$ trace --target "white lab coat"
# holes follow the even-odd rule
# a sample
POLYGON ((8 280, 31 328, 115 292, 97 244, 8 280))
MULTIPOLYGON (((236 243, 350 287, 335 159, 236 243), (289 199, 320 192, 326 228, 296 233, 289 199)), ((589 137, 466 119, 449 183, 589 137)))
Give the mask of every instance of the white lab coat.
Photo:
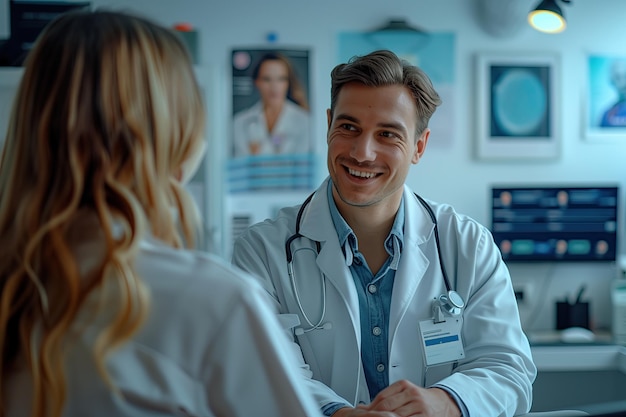
MULTIPOLYGON (((321 415, 309 392, 304 392, 295 373, 296 359, 289 353, 289 343, 284 337, 275 316, 268 307, 267 295, 257 283, 225 262, 209 255, 191 251, 175 250, 155 241, 143 242, 137 261, 137 270, 151 291, 151 308, 148 320, 137 334, 108 358, 107 365, 113 383, 124 397, 116 396, 106 387, 92 361, 91 350, 96 333, 93 325, 79 338, 67 346, 68 397, 63 416, 141 417, 168 416, 251 416, 284 417, 321 415)), ((8 390, 8 417, 30 417, 31 389, 29 375, 23 371, 14 375, 2 386, 8 390)))
POLYGON ((234 157, 249 156, 252 142, 256 142, 258 149, 257 154, 298 154, 311 152, 310 114, 292 101, 287 100, 273 130, 270 134, 264 114, 262 102, 258 102, 249 108, 238 113, 234 116, 233 129, 234 157), (272 137, 277 137, 277 141, 272 141, 272 137))
MULTIPOLYGON (((432 220, 406 185, 404 192, 405 210, 404 247, 394 283, 389 323, 389 383, 405 378, 419 385, 441 384, 453 391, 462 399, 472 417, 510 416, 528 412, 532 399, 532 386, 536 373, 528 341, 521 327, 509 273, 487 229, 472 219, 457 213, 448 205, 429 202, 437 218, 442 254, 452 287, 465 299, 464 322, 462 337, 465 348, 465 357, 454 370, 451 364, 431 367, 426 374, 417 322, 432 318, 431 301, 446 290, 437 255, 432 220)), ((347 400, 351 404, 370 402, 360 355, 360 323, 358 301, 353 279, 345 261, 330 214, 325 180, 305 210, 300 223, 300 233, 305 237, 295 240, 291 249, 305 248, 294 255, 294 266, 299 296, 310 321, 315 324, 321 316, 322 306, 321 273, 326 277, 326 311, 323 322, 332 324, 332 329, 311 331, 295 338, 294 350, 301 348, 301 370, 320 407, 331 402, 347 400), (317 257, 314 241, 321 242, 321 249, 317 257)), ((258 276, 261 283, 274 299, 274 308, 285 324, 296 313, 305 330, 309 327, 300 311, 288 276, 285 254, 285 242, 295 231, 295 220, 299 207, 282 209, 275 220, 268 220, 253 226, 235 242, 233 257, 234 264, 258 276)))

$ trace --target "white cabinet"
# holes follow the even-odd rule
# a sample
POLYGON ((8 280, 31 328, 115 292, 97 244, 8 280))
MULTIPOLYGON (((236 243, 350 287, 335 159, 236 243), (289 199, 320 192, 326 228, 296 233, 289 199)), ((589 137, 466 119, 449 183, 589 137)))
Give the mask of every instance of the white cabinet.
POLYGON ((561 345, 532 346, 532 355, 538 370, 537 378, 533 386, 533 405, 531 411, 543 411, 565 409, 576 409, 590 412, 605 411, 626 410, 626 347, 608 344, 600 343, 598 344, 561 345))
MULTIPOLYGON (((188 188, 194 197, 199 208, 203 219, 202 233, 199 249, 207 250, 216 253, 221 253, 221 222, 220 218, 222 214, 221 201, 221 166, 218 162, 222 159, 219 150, 224 146, 209 140, 209 132, 215 130, 216 126, 211 127, 211 119, 207 124, 207 131, 204 139, 209 141, 207 148, 208 150, 196 174, 188 184, 188 188), (209 186, 209 178, 215 185, 209 186)), ((0 67, 0 146, 4 143, 13 102, 23 71, 23 67, 0 67)), ((209 95, 211 83, 215 74, 204 68, 197 67, 195 71, 203 92, 208 108, 218 107, 213 94, 210 96, 214 98, 211 102, 209 95)), ((213 86, 220 84, 213 82, 213 86)))

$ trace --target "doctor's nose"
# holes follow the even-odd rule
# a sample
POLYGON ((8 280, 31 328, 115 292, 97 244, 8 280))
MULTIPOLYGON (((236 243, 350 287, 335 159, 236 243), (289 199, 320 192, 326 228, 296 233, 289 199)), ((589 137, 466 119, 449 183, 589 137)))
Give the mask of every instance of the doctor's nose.
POLYGON ((351 157, 360 162, 369 161, 375 160, 376 156, 376 149, 377 143, 375 139, 372 135, 364 133, 357 138, 352 142, 352 148, 350 154, 351 157))

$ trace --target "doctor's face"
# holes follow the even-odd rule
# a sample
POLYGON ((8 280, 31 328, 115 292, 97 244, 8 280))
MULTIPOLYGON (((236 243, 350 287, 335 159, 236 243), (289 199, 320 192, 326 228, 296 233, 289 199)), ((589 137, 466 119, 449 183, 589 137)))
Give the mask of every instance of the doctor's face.
POLYGON ((417 109, 408 87, 400 85, 377 87, 369 87, 359 83, 348 83, 339 92, 333 115, 328 109, 328 169, 336 190, 342 202, 350 206, 364 207, 380 204, 388 204, 396 210, 402 195, 404 182, 411 164, 416 164, 424 152, 429 133, 427 128, 416 142, 417 109))
POLYGON ((269 106, 273 106, 282 105, 286 98, 289 86, 289 76, 288 69, 285 63, 278 60, 267 60, 261 64, 255 84, 258 90, 264 105, 269 106))

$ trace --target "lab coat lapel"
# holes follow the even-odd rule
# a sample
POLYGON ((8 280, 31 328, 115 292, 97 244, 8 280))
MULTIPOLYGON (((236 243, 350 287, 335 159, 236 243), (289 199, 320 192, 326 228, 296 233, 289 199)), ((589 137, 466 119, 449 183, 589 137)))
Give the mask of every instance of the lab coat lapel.
POLYGON ((341 295, 345 302, 350 314, 352 323, 360 346, 359 318, 358 303, 358 296, 355 288, 353 279, 348 267, 346 266, 344 258, 342 254, 342 249, 339 245, 337 239, 326 241, 317 259, 317 265, 328 280, 337 290, 341 295))
POLYGON ((399 265, 395 275, 390 314, 390 341, 393 341, 400 322, 416 295, 417 288, 429 266, 429 260, 421 249, 433 233, 433 224, 430 218, 413 193, 405 186, 404 196, 405 206, 404 245, 399 265))
POLYGON ((335 287, 345 301, 350 314, 354 329, 360 344, 358 301, 358 297, 350 271, 346 265, 342 250, 340 246, 335 228, 328 208, 327 187, 328 179, 320 186, 309 204, 309 208, 304 212, 301 222, 301 234, 306 237, 315 241, 321 242, 321 250, 317 258, 317 266, 326 277, 329 283, 335 287))

